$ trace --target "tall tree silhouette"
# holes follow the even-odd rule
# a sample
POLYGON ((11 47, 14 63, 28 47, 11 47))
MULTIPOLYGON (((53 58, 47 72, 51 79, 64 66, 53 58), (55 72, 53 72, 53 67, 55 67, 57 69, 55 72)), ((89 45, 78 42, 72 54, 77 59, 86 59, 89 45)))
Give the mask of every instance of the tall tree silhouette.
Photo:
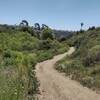
POLYGON ((39 23, 35 23, 34 25, 36 30, 40 30, 41 29, 39 23))
POLYGON ((22 20, 20 24, 20 26, 29 26, 29 25, 28 21, 24 20, 22 20))
POLYGON ((23 20, 22 19, 22 23, 24 23, 27 27, 29 25, 28 22, 29 21, 23 20))
POLYGON ((40 39, 41 35, 40 37, 41 33, 41 28, 39 23, 35 23, 34 25, 34 29, 36 37, 40 39))
POLYGON ((21 27, 19 28, 23 31, 27 31, 28 33, 28 25, 29 27, 28 21, 24 20, 22 20, 19 26, 21 27))
POLYGON ((41 30, 46 29, 50 28, 47 26, 48 25, 42 24, 41 30))
POLYGON ((82 21, 81 23, 81 31, 83 28, 84 23, 82 21))

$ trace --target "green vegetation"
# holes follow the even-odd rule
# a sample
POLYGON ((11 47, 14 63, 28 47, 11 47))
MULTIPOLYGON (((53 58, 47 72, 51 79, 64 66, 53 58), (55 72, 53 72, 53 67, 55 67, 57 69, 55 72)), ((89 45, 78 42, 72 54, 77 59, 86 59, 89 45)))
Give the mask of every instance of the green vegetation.
POLYGON ((39 33, 44 34, 43 38, 39 39, 36 35, 37 33, 32 28, 28 26, 28 24, 24 19, 22 25, 23 24, 24 26, 16 26, 1 25, 0 28, 0 100, 34 100, 34 97, 37 92, 38 94, 38 89, 39 83, 36 77, 35 76, 35 67, 36 63, 52 58, 53 56, 57 54, 62 53, 68 50, 68 45, 67 47, 66 43, 61 43, 56 40, 54 40, 51 37, 49 29, 42 30, 42 33, 41 32, 39 33), (23 23, 27 23, 25 25, 23 23), (47 35, 48 33, 49 31, 49 35, 47 35), (20 30, 23 29, 24 27, 24 30, 20 30), (30 28, 30 32, 29 30, 30 28))
POLYGON ((66 74, 67 75, 73 79, 78 81, 85 86, 86 86, 94 90, 99 91, 100 91, 100 28, 96 28, 92 27, 94 28, 89 28, 89 30, 87 31, 83 31, 75 33, 71 38, 67 40, 67 43, 71 46, 75 46, 76 50, 71 56, 67 57, 66 57, 62 60, 57 63, 56 69, 60 71, 61 72, 65 72, 66 74))

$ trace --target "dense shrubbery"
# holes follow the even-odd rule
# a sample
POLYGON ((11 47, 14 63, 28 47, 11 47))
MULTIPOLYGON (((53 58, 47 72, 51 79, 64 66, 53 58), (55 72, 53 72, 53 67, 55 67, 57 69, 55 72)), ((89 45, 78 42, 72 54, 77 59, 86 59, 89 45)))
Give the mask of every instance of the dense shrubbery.
POLYGON ((39 84, 35 76, 35 71, 34 73, 35 65, 36 63, 52 58, 53 56, 57 54, 62 53, 68 50, 68 46, 65 44, 59 43, 59 42, 55 40, 50 40, 52 39, 50 35, 46 35, 46 33, 43 38, 45 40, 40 40, 37 38, 28 33, 27 31, 23 32, 19 30, 12 29, 11 27, 6 26, 6 29, 4 25, 3 27, 0 28, 1 31, 0 36, 0 74, 0 100, 32 100, 34 99, 34 95, 38 92, 38 88, 39 84))
POLYGON ((73 79, 80 81, 80 83, 84 85, 85 86, 92 88, 92 89, 100 91, 100 28, 95 28, 97 29, 92 29, 84 32, 82 33, 74 34, 67 42, 69 45, 74 46, 76 47, 76 51, 69 57, 67 57, 61 61, 57 63, 56 69, 57 69, 62 72, 65 72, 67 76, 68 75, 73 79))
POLYGON ((48 39, 48 38, 52 40, 54 39, 52 38, 54 38, 52 34, 52 30, 50 29, 44 29, 42 32, 41 38, 44 40, 48 39))
POLYGON ((89 50, 87 55, 84 57, 82 63, 83 61, 84 66, 92 66, 96 64, 96 63, 100 61, 100 45, 97 45, 95 46, 89 50))
POLYGON ((2 83, 0 85, 0 98, 1 100, 5 100, 6 97, 6 100, 25 100, 26 97, 26 100, 31 96, 33 99, 34 94, 37 93, 38 89, 38 82, 35 76, 34 67, 36 63, 36 61, 33 55, 29 55, 28 53, 24 53, 17 51, 13 51, 8 49, 4 51, 1 60, 2 58, 1 62, 2 61, 0 65, 1 66, 0 69, 0 73, 1 71, 0 76, 0 81, 2 81, 2 83), (3 83, 5 84, 2 84, 3 83))

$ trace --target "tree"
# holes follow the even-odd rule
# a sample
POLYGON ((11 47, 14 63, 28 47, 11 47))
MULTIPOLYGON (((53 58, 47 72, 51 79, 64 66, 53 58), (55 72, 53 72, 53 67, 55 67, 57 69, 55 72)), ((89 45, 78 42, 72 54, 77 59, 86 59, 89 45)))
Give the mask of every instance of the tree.
POLYGON ((95 28, 95 26, 92 26, 91 28, 90 26, 88 30, 94 30, 95 28))
POLYGON ((81 31, 82 29, 84 24, 85 23, 81 22, 81 31))
MULTIPOLYGON (((45 30, 50 28, 46 25, 44 24, 43 23, 41 27, 39 23, 35 23, 34 26, 34 30, 36 34, 36 35, 40 40, 42 36, 42 35, 44 31, 45 30)), ((46 33, 46 35, 47 35, 47 34, 46 33)), ((44 39, 44 36, 43 37, 44 39)))
POLYGON ((53 39, 52 30, 50 29, 44 29, 42 32, 41 38, 44 40, 47 40, 48 38, 52 40, 53 39))
POLYGON ((50 28, 47 26, 48 25, 42 24, 41 30, 46 29, 50 28))
POLYGON ((35 26, 35 30, 40 30, 41 29, 39 23, 35 23, 34 26, 35 26))
POLYGON ((24 20, 22 20, 19 26, 20 26, 22 31, 27 31, 28 33, 28 25, 29 27, 28 21, 24 20))
POLYGON ((24 20, 22 20, 22 22, 25 26, 29 26, 28 21, 24 20))
POLYGON ((36 37, 40 39, 41 28, 39 23, 35 23, 34 26, 34 32, 36 37))
POLYGON ((22 26, 29 26, 28 21, 24 20, 22 20, 20 24, 22 26))

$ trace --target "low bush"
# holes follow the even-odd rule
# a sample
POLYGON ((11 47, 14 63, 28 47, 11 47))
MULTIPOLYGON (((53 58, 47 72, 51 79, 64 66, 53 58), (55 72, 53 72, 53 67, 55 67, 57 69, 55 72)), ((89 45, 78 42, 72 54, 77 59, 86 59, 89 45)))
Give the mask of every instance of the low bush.
POLYGON ((58 70, 61 72, 65 72, 66 74, 67 75, 71 77, 71 79, 77 80, 78 81, 85 86, 86 86, 94 90, 100 91, 100 33, 99 35, 100 31, 100 28, 94 28, 96 29, 85 31, 83 32, 85 33, 80 33, 79 31, 77 35, 77 33, 72 36, 68 41, 67 39, 68 44, 72 45, 70 46, 75 46, 76 50, 72 55, 66 58, 65 58, 61 61, 57 63, 56 68, 58 70))

